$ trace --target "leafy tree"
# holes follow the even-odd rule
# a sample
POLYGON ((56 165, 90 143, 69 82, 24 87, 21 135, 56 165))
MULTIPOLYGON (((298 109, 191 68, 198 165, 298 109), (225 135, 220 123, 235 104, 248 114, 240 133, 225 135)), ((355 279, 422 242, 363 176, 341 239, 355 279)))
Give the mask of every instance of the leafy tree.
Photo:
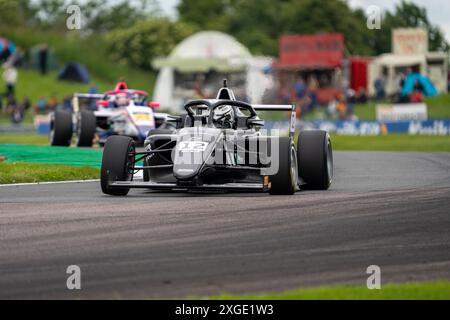
POLYGON ((398 5, 397 5, 394 12, 386 12, 386 13, 382 22, 382 29, 374 33, 374 50, 377 54, 391 51, 391 30, 396 28, 421 27, 428 30, 429 38, 429 49, 432 51, 449 51, 449 46, 441 30, 430 22, 428 17, 426 8, 417 6, 416 4, 409 2, 403 1, 398 5))
POLYGON ((116 30, 109 33, 105 36, 108 48, 114 58, 120 62, 146 69, 151 69, 151 63, 154 58, 168 55, 175 45, 193 32, 191 27, 181 23, 174 23, 165 18, 156 18, 138 22, 129 28, 116 30))
POLYGON ((197 29, 208 30, 217 30, 227 32, 229 29, 230 20, 232 15, 232 11, 235 0, 183 0, 178 4, 177 8, 179 15, 179 21, 190 24, 197 29))
POLYGON ((283 34, 301 34, 329 32, 339 32, 344 33, 346 48, 351 55, 372 55, 390 52, 391 38, 391 29, 401 27, 424 27, 429 30, 430 50, 448 50, 449 46, 439 28, 431 23, 428 18, 426 9, 409 2, 403 1, 398 5, 393 13, 387 11, 383 17, 381 30, 369 30, 366 25, 367 19, 365 12, 360 9, 352 9, 345 0, 189 0, 182 0, 178 6, 179 20, 192 25, 198 29, 209 29, 227 32, 236 37, 255 54, 261 54, 278 55, 278 39, 283 34))
POLYGON ((0 0, 0 28, 9 28, 21 26, 26 24, 29 18, 35 14, 31 9, 30 5, 28 0, 0 0))
POLYGON ((289 33, 312 33, 338 32, 344 34, 346 47, 350 54, 359 54, 364 55, 371 54, 372 50, 367 42, 368 34, 368 30, 366 26, 366 17, 360 10, 352 10, 345 1, 339 0, 303 0, 301 1, 293 1, 283 9, 286 10, 287 26, 283 31, 289 33))

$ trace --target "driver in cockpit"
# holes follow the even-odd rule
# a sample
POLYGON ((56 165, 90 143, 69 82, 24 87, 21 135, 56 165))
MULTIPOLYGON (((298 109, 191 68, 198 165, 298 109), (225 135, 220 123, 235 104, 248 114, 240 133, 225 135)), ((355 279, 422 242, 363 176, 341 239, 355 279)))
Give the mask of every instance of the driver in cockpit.
POLYGON ((228 105, 224 105, 216 108, 213 112, 214 112, 213 119, 213 123, 216 127, 224 129, 232 129, 234 126, 236 120, 235 117, 235 113, 233 107, 228 105))
POLYGON ((116 107, 125 107, 129 105, 130 101, 128 95, 125 93, 118 93, 116 96, 115 103, 116 107))

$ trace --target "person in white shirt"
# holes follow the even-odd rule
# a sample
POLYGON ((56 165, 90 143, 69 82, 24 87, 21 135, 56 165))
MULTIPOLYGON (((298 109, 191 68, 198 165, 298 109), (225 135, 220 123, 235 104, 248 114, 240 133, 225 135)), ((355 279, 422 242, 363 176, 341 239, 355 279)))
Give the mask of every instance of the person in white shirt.
POLYGON ((6 66, 4 71, 3 74, 3 80, 5 81, 6 85, 6 94, 5 94, 7 97, 11 95, 14 96, 15 94, 15 88, 18 76, 18 73, 16 68, 12 66, 6 66))

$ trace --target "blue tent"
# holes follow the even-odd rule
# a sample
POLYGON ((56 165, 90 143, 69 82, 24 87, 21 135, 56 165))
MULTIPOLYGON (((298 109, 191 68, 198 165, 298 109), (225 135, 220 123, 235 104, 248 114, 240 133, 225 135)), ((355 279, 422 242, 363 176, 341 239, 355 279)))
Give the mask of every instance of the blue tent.
POLYGON ((423 93, 427 96, 435 96, 439 93, 429 78, 418 73, 411 73, 406 77, 401 93, 402 96, 407 96, 411 94, 414 90, 417 81, 420 85, 421 85, 423 89, 423 93))
POLYGON ((61 80, 65 80, 78 82, 89 83, 89 75, 87 70, 85 66, 81 64, 75 63, 67 63, 60 71, 58 77, 61 80))

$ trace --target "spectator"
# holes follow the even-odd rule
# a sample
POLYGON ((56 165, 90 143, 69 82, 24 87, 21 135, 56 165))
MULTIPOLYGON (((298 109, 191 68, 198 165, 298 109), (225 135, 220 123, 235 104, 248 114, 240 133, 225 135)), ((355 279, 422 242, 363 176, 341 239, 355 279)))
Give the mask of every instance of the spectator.
POLYGON ((367 93, 365 89, 366 88, 360 87, 356 93, 355 99, 356 97, 356 103, 365 104, 368 102, 368 98, 367 93))
POLYGON ((317 104, 317 91, 319 87, 319 84, 317 79, 313 74, 308 80, 308 84, 307 91, 310 99, 310 103, 309 108, 308 106, 309 111, 313 110, 317 104))
POLYGON ((31 103, 28 97, 26 97, 22 100, 21 107, 24 112, 30 109, 31 107, 31 103))
POLYGON ((49 98, 47 106, 50 112, 56 110, 56 109, 58 106, 58 101, 55 95, 53 95, 49 98))
POLYGON ((305 94, 306 90, 305 82, 301 76, 300 75, 297 79, 296 83, 294 85, 294 89, 297 101, 303 98, 305 94))
POLYGON ((346 120, 347 116, 347 105, 345 99, 345 97, 341 92, 338 96, 336 107, 337 113, 338 111, 338 116, 340 120, 346 120))
POLYGON ((48 66, 48 48, 47 44, 43 44, 45 45, 42 45, 39 51, 39 68, 42 75, 43 73, 43 75, 47 74, 48 66))
POLYGON ((47 102, 43 97, 39 98, 34 108, 34 114, 37 115, 46 115, 48 112, 48 107, 47 102))
POLYGON ((357 93, 352 88, 348 88, 346 92, 346 99, 347 103, 348 113, 353 113, 353 109, 355 104, 357 103, 358 99, 357 93))
POLYGON ((65 97, 62 103, 62 109, 68 111, 72 111, 72 105, 71 96, 69 95, 65 97))
POLYGON ((291 102, 291 96, 290 91, 286 86, 286 85, 282 80, 280 83, 278 96, 279 94, 279 100, 280 100, 282 104, 290 104, 291 102))
POLYGON ((6 84, 6 91, 5 96, 7 97, 16 95, 15 94, 15 86, 17 81, 18 73, 16 68, 10 65, 6 65, 5 70, 3 74, 3 78, 6 84))
POLYGON ((375 98, 376 98, 377 101, 380 101, 384 99, 385 97, 385 82, 383 77, 378 77, 374 82, 374 86, 376 94, 375 98))
POLYGON ((7 112, 10 116, 11 122, 15 124, 18 124, 22 122, 24 114, 24 110, 19 106, 18 106, 14 97, 15 96, 10 95, 8 98, 7 103, 7 112))
POLYGON ((91 94, 97 94, 98 92, 97 86, 94 84, 92 84, 89 89, 88 93, 91 94))
POLYGON ((423 102, 423 88, 419 81, 416 81, 413 92, 411 94, 409 99, 411 103, 419 103, 423 102))

